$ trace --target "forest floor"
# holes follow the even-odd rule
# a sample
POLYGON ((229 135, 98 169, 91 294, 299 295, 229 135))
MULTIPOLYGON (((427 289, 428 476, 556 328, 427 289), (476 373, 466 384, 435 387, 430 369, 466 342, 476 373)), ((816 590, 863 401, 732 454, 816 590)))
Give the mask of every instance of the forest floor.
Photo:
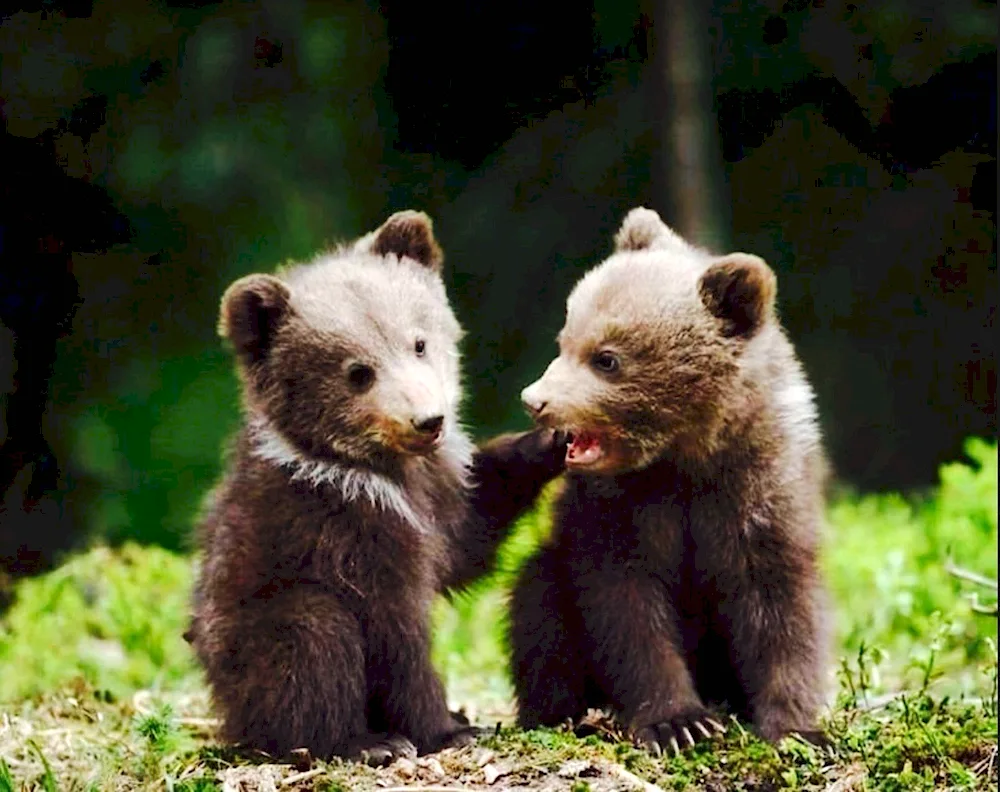
POLYGON ((433 659, 448 691, 450 705, 485 730, 476 745, 373 769, 355 762, 323 762, 300 756, 292 763, 219 744, 203 678, 186 641, 194 558, 156 546, 90 547, 44 575, 16 582, 11 606, 0 615, 0 792, 122 790, 261 792, 347 791, 548 790, 607 792, 614 790, 822 790, 826 792, 997 789, 997 445, 970 440, 967 460, 942 467, 940 484, 933 491, 915 495, 838 493, 832 499, 821 561, 833 600, 837 658, 828 681, 837 694, 823 724, 832 744, 823 751, 792 737, 775 746, 757 741, 744 725, 728 719, 726 735, 678 756, 655 757, 633 746, 600 719, 597 733, 581 739, 567 729, 524 731, 514 729, 504 624, 510 583, 549 528, 546 499, 521 520, 502 550, 498 571, 458 598, 435 605, 433 659))
POLYGON ((302 792, 306 790, 396 792, 443 792, 447 790, 513 790, 591 792, 678 790, 820 790, 838 792, 857 790, 978 790, 998 787, 997 716, 992 703, 939 701, 927 694, 878 699, 836 711, 825 721, 832 745, 823 750, 792 737, 773 747, 758 740, 732 719, 726 735, 675 757, 655 757, 623 740, 611 724, 598 723, 598 733, 579 739, 567 730, 520 731, 508 726, 489 727, 475 745, 374 768, 352 761, 321 762, 299 755, 294 762, 279 762, 269 756, 220 747, 213 739, 214 724, 203 692, 167 695, 140 691, 122 701, 81 681, 66 690, 3 709, 0 722, 0 792, 27 790, 172 790, 176 792, 302 792))

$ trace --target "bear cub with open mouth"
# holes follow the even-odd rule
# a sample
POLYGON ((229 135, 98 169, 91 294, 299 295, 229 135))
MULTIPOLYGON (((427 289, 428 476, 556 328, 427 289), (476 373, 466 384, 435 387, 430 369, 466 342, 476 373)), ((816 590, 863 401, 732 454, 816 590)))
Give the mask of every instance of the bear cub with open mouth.
POLYGON ((462 332, 448 302, 441 274, 442 256, 427 215, 413 211, 394 214, 380 228, 355 242, 271 275, 250 275, 233 283, 222 298, 220 332, 233 346, 242 383, 245 419, 231 449, 224 476, 211 497, 198 534, 202 558, 189 637, 206 671, 224 738, 280 756, 304 747, 317 756, 365 757, 374 764, 469 741, 471 732, 448 712, 444 689, 430 661, 429 609, 437 593, 458 588, 488 571, 509 525, 563 467, 564 443, 550 429, 503 436, 476 450, 457 422, 461 394, 458 344, 462 332))
POLYGON ((764 738, 774 740, 794 731, 822 743, 816 720, 824 697, 827 630, 817 553, 825 466, 811 388, 775 313, 776 277, 763 259, 742 252, 718 257, 687 243, 646 208, 628 213, 608 259, 583 277, 570 294, 557 357, 521 397, 539 425, 570 432, 565 487, 555 506, 552 537, 521 573, 512 598, 511 640, 520 725, 527 728, 581 718, 589 707, 612 710, 638 741, 654 751, 688 745, 724 729, 711 710, 717 704, 753 724, 764 738))

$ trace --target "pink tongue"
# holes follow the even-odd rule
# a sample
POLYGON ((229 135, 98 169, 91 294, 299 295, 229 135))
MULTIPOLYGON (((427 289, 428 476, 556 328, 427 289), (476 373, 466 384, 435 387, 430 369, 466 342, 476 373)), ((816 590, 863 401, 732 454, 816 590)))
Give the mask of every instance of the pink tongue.
POLYGON ((584 464, 588 464, 594 462, 601 456, 602 452, 599 439, 593 436, 582 435, 582 436, 574 437, 573 442, 567 447, 566 458, 567 463, 584 464))

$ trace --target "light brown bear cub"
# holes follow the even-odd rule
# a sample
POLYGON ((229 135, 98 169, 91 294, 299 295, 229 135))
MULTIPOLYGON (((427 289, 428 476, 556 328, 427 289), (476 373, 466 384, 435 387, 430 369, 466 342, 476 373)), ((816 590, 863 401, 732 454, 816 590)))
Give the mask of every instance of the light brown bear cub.
POLYGON ((568 430, 567 482, 555 507, 553 536, 522 572, 512 599, 511 636, 520 725, 528 728, 579 718, 589 708, 609 708, 652 750, 691 744, 722 728, 709 708, 724 703, 771 741, 795 730, 821 742, 816 723, 825 688, 826 627, 823 589, 817 564, 817 535, 822 516, 823 460, 812 391, 775 314, 776 278, 763 259, 743 253, 714 256, 685 242, 648 209, 636 208, 624 219, 611 257, 587 274, 570 294, 557 357, 538 381, 523 390, 523 401, 541 425, 568 430))
POLYGON ((438 592, 458 588, 490 568, 506 528, 562 467, 565 448, 550 430, 500 437, 477 451, 458 424, 460 327, 450 308, 441 276, 442 256, 426 214, 402 211, 363 239, 272 275, 252 275, 234 282, 222 300, 220 332, 234 347, 243 386, 245 420, 231 450, 224 478, 214 492, 198 534, 204 562, 197 584, 190 638, 207 672, 224 737, 280 756, 303 746, 319 756, 365 756, 376 763, 469 740, 468 732, 448 712, 443 688, 431 664, 428 610, 438 592))

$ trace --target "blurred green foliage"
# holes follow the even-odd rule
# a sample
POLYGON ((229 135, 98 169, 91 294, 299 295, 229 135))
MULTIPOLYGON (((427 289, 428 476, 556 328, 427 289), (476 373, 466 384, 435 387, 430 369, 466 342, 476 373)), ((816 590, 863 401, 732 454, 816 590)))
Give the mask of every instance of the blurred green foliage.
MULTIPOLYGON (((941 467, 941 484, 933 496, 914 501, 895 494, 839 497, 830 508, 825 567, 832 587, 838 631, 844 651, 851 656, 867 645, 885 656, 884 666, 894 678, 904 674, 910 683, 921 674, 933 645, 937 670, 946 669, 951 675, 975 674, 973 667, 996 651, 997 619, 972 612, 971 594, 995 600, 997 592, 979 588, 948 573, 948 562, 996 581, 997 577, 997 445, 971 439, 965 447, 973 465, 954 463, 941 467)), ((976 680, 966 678, 958 688, 971 686, 976 680)))
POLYGON ((7 700, 36 695, 82 676, 100 689, 123 695, 140 688, 165 686, 173 689, 191 677, 194 667, 188 646, 181 635, 186 629, 192 573, 189 560, 164 549, 128 544, 116 551, 101 547, 76 557, 44 577, 26 580, 18 585, 16 606, 4 615, 0 627, 0 666, 5 670, 0 682, 0 699, 7 700))
MULTIPOLYGON (((871 692, 923 687, 930 651, 935 652, 930 674, 943 692, 986 693, 989 682, 978 669, 985 663, 994 665, 997 619, 972 612, 968 595, 974 588, 944 571, 948 561, 995 580, 997 572, 997 445, 974 440, 967 444, 972 463, 943 466, 938 490, 918 502, 893 494, 858 497, 843 493, 831 503, 824 562, 836 612, 837 655, 853 660, 867 651, 871 692)), ((139 688, 194 689, 200 678, 189 647, 180 636, 186 627, 193 565, 189 556, 130 543, 115 551, 98 546, 47 575, 18 583, 16 604, 0 620, 0 701, 35 695, 60 687, 81 674, 89 684, 121 697, 139 688)), ((435 607, 434 661, 445 679, 453 703, 478 713, 507 711, 511 695, 504 648, 506 597, 514 575, 548 530, 549 489, 533 512, 524 516, 504 545, 497 571, 448 603, 442 599, 435 607)))
MULTIPOLYGON (((482 436, 525 424, 517 394, 549 361, 568 291, 580 274, 608 252, 613 231, 628 207, 652 201, 663 179, 655 154, 664 127, 649 68, 632 60, 611 62, 607 83, 591 101, 570 102, 541 118, 526 119, 510 140, 473 171, 440 156, 397 149, 397 110, 382 86, 389 55, 386 22, 376 3, 258 2, 171 9, 155 0, 97 1, 90 19, 18 13, 0 27, 0 88, 10 133, 29 137, 49 128, 90 92, 108 95, 107 121, 87 143, 69 134, 57 141, 68 174, 103 185, 139 230, 134 245, 73 259, 83 299, 71 336, 61 341, 45 431, 65 469, 71 532, 184 548, 193 514, 219 471, 219 448, 238 420, 238 393, 229 358, 215 334, 218 298, 230 280, 371 229, 391 210, 413 206, 431 212, 445 249, 450 294, 466 329, 467 420, 482 436), (281 64, 266 67, 257 39, 282 46, 281 64)), ((995 269, 994 224, 954 195, 967 187, 981 155, 953 152, 920 173, 890 175, 831 129, 817 107, 803 106, 790 113, 760 145, 726 167, 725 199, 719 208, 733 246, 764 255, 778 270, 783 315, 814 379, 832 451, 865 485, 892 477, 917 480, 935 459, 954 457, 964 436, 996 429, 990 410, 986 283, 995 269), (969 275, 963 290, 942 289, 935 268, 969 275)), ((929 22, 902 0, 851 10, 838 4, 786 3, 787 40, 780 49, 760 39, 774 4, 717 2, 705 45, 713 50, 713 90, 778 91, 811 70, 837 76, 873 122, 886 113, 891 89, 919 83, 940 68, 995 46, 995 11, 970 0, 937 8, 929 22)), ((594 3, 595 46, 609 52, 627 43, 642 3, 594 3)), ((455 136, 475 134, 474 119, 455 136)))

